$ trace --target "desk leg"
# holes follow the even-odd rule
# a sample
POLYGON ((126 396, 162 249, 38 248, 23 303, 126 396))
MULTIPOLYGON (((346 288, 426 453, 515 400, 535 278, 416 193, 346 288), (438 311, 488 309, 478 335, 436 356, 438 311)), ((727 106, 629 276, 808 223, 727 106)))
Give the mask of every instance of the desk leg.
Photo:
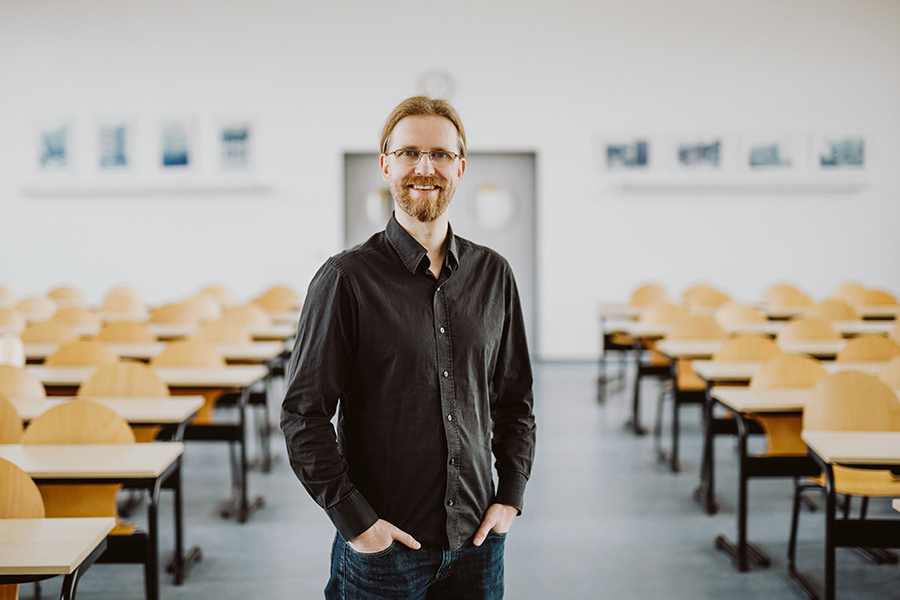
POLYGON ((630 427, 635 435, 641 436, 646 434, 646 430, 642 426, 640 422, 640 408, 641 356, 642 348, 639 341, 635 340, 634 345, 637 358, 637 367, 635 371, 635 375, 633 388, 632 407, 632 415, 630 421, 626 423, 626 427, 630 427))
POLYGON ((835 561, 836 557, 835 544, 835 521, 837 505, 833 466, 827 463, 824 470, 826 481, 826 504, 825 549, 825 600, 835 600, 835 582, 836 576, 835 572, 836 566, 835 561))
POLYGON ((175 552, 166 564, 166 572, 173 574, 173 581, 175 585, 183 585, 190 568, 203 557, 199 547, 195 546, 185 556, 183 538, 183 512, 182 479, 181 474, 182 458, 179 457, 177 469, 169 478, 174 478, 172 485, 174 496, 175 552))
POLYGON ((233 464, 232 468, 233 476, 233 497, 219 512, 226 519, 236 513, 238 522, 244 523, 248 520, 253 511, 263 506, 264 502, 262 497, 258 496, 251 502, 248 498, 247 478, 248 464, 246 444, 247 440, 247 412, 249 405, 250 387, 245 387, 242 391, 238 406, 240 425, 239 442, 240 446, 238 459, 233 458, 233 445, 229 445, 232 449, 233 464))
POLYGON ((159 600, 159 577, 158 544, 158 503, 162 481, 158 478, 150 492, 150 496, 148 504, 148 537, 146 546, 145 569, 145 583, 147 600, 159 600))
POLYGON ((717 513, 718 507, 715 501, 714 462, 714 443, 715 433, 713 415, 713 408, 714 402, 711 395, 712 383, 707 383, 706 395, 703 408, 704 433, 704 446, 700 472, 700 484, 693 494, 695 498, 703 503, 707 514, 713 515, 717 513))
POLYGON ((71 574, 65 575, 60 595, 60 600, 74 600, 76 595, 77 585, 84 572, 104 553, 108 545, 105 538, 71 574))

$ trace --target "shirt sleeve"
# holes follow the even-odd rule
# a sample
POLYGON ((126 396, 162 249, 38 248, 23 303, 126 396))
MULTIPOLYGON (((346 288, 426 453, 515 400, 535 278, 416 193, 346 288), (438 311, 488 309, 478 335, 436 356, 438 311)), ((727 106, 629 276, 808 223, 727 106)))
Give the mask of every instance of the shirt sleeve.
POLYGON ((281 427, 285 437, 290 464, 296 475, 312 498, 324 509, 344 540, 353 539, 370 527, 378 518, 375 512, 349 478, 347 463, 339 448, 332 420, 351 373, 357 346, 357 302, 351 286, 337 264, 331 259, 320 269, 311 282, 303 309, 288 370, 288 384, 282 407, 281 427))
POLYGON ((517 289, 511 269, 506 266, 505 295, 506 308, 500 348, 492 380, 492 399, 491 412, 493 424, 493 436, 492 447, 498 479, 498 486, 494 502, 513 506, 522 512, 525 486, 530 475, 533 462, 536 437, 536 430, 533 412, 533 378, 524 325, 524 321, 517 289))

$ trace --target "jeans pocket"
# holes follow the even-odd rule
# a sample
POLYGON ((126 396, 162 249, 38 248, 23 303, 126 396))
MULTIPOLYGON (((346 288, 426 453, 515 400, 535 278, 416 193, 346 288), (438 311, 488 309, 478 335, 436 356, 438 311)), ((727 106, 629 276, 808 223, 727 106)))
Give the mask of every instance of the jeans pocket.
POLYGON ((494 537, 498 538, 503 539, 507 536, 507 532, 501 533, 496 531, 492 529, 490 529, 488 533, 489 538, 490 537, 494 537))
POLYGON ((348 542, 346 545, 348 550, 357 557, 364 559, 375 559, 389 555, 393 552, 397 543, 395 539, 387 548, 373 553, 365 553, 357 551, 350 546, 348 542))

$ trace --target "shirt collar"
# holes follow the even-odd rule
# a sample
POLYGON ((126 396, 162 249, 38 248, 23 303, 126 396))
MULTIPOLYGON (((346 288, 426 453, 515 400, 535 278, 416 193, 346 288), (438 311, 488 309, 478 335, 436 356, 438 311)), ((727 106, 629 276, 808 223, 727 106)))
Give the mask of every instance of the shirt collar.
MULTIPOLYGON (((406 267, 411 273, 415 274, 423 261, 427 261, 427 250, 406 231, 397 221, 393 213, 385 229, 388 240, 406 267)), ((457 242, 451 226, 448 223, 448 236, 449 242, 446 263, 452 270, 456 270, 459 264, 457 242)))

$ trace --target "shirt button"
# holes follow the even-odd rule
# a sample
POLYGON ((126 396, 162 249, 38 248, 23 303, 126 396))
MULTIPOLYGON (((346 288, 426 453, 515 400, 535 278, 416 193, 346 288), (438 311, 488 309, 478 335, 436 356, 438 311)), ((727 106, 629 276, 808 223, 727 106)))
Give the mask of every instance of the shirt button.
POLYGON ((448 506, 452 506, 454 505, 454 501, 453 500, 449 500, 448 502, 448 506))
POLYGON ((443 375, 446 379, 449 376, 449 372, 445 370, 443 373, 443 375))
POLYGON ((441 334, 445 333, 445 328, 441 326, 439 330, 441 334))
POLYGON ((439 287, 435 290, 438 292, 442 291, 441 290, 441 287, 439 287))
POLYGON ((456 460, 455 458, 451 458, 450 461, 449 460, 451 466, 455 466, 456 464, 456 460))
POLYGON ((448 421, 452 421, 453 419, 453 415, 451 414, 447 416, 448 421))

